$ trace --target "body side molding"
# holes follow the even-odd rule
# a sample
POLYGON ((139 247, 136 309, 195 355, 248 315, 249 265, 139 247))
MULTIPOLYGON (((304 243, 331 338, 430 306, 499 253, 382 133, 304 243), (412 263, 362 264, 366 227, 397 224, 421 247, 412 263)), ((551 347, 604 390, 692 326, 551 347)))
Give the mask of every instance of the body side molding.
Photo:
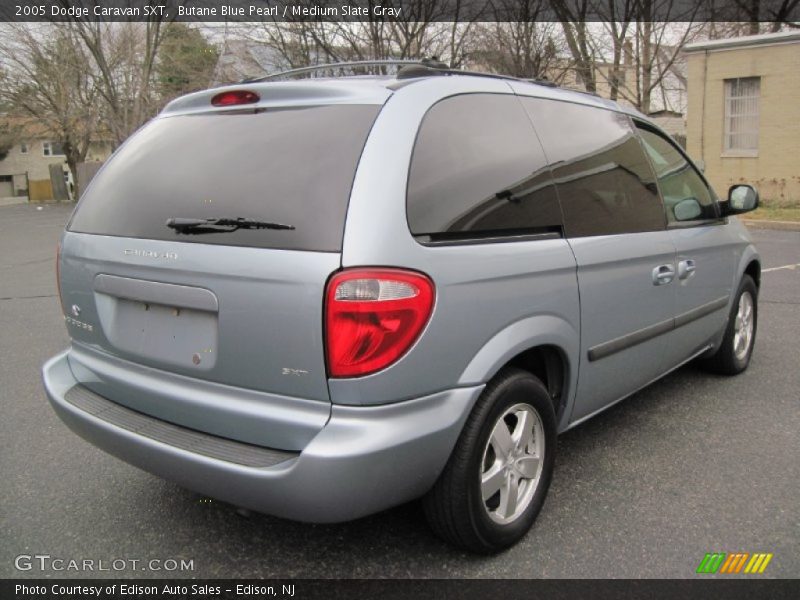
POLYGON ((665 320, 591 347, 588 351, 588 359, 593 362, 624 350, 688 324, 727 306, 729 299, 726 295, 681 314, 671 319, 665 320))

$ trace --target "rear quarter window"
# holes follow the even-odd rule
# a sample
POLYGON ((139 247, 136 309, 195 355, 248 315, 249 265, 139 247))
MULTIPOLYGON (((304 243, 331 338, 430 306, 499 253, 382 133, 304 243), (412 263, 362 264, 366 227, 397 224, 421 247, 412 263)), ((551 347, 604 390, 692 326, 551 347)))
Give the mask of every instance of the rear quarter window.
POLYGON ((75 232, 135 238, 301 250, 341 251, 345 217, 354 175, 365 141, 380 108, 372 105, 333 105, 176 116, 154 119, 125 143, 96 176, 81 200, 68 229, 75 232), (294 225, 294 230, 240 230, 198 235, 180 234, 166 226, 167 219, 176 218, 202 218, 239 217, 294 225))
POLYGON ((410 231, 417 236, 430 236, 432 240, 479 236, 493 237, 528 233, 561 232, 561 215, 547 162, 529 119, 516 96, 497 94, 466 94, 445 99, 434 105, 425 116, 419 130, 410 167, 407 197, 407 215, 410 231))

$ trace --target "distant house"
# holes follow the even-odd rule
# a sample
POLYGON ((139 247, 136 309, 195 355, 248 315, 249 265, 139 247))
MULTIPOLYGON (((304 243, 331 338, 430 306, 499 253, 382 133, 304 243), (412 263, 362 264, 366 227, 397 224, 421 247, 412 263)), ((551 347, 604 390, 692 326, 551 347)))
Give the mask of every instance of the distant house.
MULTIPOLYGON (((70 195, 73 187, 62 146, 46 133, 38 123, 31 121, 18 121, 17 125, 19 130, 16 143, 10 147, 6 155, 0 162, 0 198, 23 197, 32 202, 49 201, 55 198, 53 182, 50 165, 60 165, 66 185, 66 189, 70 195)), ((111 141, 91 142, 85 162, 102 162, 109 156, 113 148, 111 141)))
POLYGON ((720 195, 725 195, 729 186, 739 182, 747 182, 757 185, 762 197, 779 205, 800 201, 800 52, 800 31, 791 31, 688 44, 684 49, 688 62, 687 149, 692 156, 705 162, 705 173, 720 195))

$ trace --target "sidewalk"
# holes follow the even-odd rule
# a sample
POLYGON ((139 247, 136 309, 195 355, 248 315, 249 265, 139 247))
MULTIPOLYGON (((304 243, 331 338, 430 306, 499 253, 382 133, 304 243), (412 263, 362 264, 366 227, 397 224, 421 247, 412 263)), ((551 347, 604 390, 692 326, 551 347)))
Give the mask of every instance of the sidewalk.
POLYGON ((0 198, 0 206, 8 206, 22 204, 28 204, 28 199, 26 195, 22 197, 6 197, 0 198))
POLYGON ((800 222, 792 221, 780 221, 760 220, 740 218, 740 219, 748 228, 793 231, 800 231, 800 222))

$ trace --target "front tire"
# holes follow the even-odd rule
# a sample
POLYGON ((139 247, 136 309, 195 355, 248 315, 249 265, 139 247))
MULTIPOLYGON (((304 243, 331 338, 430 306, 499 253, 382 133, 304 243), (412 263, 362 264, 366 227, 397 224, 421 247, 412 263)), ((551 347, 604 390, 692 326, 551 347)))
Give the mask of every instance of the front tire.
POLYGON ((449 543, 470 551, 486 554, 497 552, 514 544, 527 533, 541 509, 550 484, 554 465, 557 433, 552 401, 544 385, 530 373, 516 368, 507 368, 500 372, 486 387, 469 417, 449 461, 436 484, 423 501, 426 516, 435 533, 449 543))
POLYGON ((708 370, 719 374, 734 375, 741 373, 748 367, 751 358, 756 336, 758 306, 757 308, 758 290, 752 278, 748 275, 744 275, 737 291, 722 343, 714 355, 703 361, 702 365, 708 370))

